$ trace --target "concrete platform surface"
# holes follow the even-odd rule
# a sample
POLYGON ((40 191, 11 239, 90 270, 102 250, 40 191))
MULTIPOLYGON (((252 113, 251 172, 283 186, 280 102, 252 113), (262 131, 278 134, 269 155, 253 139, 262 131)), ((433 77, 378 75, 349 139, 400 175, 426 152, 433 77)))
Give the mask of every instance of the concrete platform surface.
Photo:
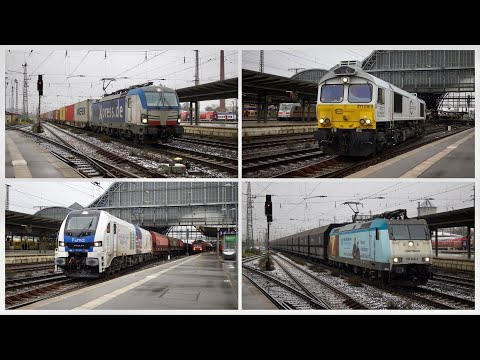
POLYGON ((200 254, 176 260, 151 268, 116 278, 112 280, 20 308, 27 310, 152 310, 207 310, 238 309, 237 299, 230 280, 224 270, 221 261, 213 254, 200 254))
POLYGON ((69 166, 57 158, 38 144, 29 139, 20 132, 13 130, 6 130, 5 134, 6 138, 5 159, 5 178, 80 178, 82 177, 69 166))
POLYGON ((213 124, 205 123, 201 123, 198 125, 181 124, 184 128, 185 134, 192 135, 211 136, 215 137, 219 137, 231 139, 238 139, 238 129, 237 124, 219 124, 217 123, 213 124))
POLYGON ((297 122, 276 122, 269 122, 265 123, 261 122, 259 123, 257 122, 245 124, 242 124, 242 138, 256 137, 263 136, 281 135, 304 134, 311 134, 313 140, 313 133, 317 128, 317 123, 297 122))
POLYGON ((350 178, 475 178, 475 140, 474 135, 475 129, 469 129, 467 130, 438 141, 431 143, 409 152, 370 167, 348 176, 350 178))
POLYGON ((280 310, 250 281, 250 280, 244 276, 242 276, 242 310, 280 310))

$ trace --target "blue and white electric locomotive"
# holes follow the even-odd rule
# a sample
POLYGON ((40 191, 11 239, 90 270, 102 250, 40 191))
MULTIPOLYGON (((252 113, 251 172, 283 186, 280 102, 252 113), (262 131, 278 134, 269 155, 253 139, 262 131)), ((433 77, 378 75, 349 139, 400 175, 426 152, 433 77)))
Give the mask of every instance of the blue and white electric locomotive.
POLYGON ((68 277, 88 277, 93 278, 112 273, 126 267, 152 259, 152 237, 148 231, 111 215, 107 212, 102 210, 71 211, 62 223, 58 236, 58 246, 55 252, 55 271, 61 270, 68 277))
POLYGON ((180 124, 181 120, 180 113, 180 104, 175 90, 162 86, 152 86, 152 82, 147 83, 116 91, 92 102, 90 128, 96 132, 118 137, 131 139, 136 142, 149 143, 174 137, 181 137, 184 130, 180 124))
POLYGON ((374 278, 382 278, 384 282, 393 282, 397 284, 415 285, 427 283, 430 276, 430 271, 433 254, 430 232, 425 219, 405 219, 399 220, 378 218, 371 221, 349 224, 335 228, 330 233, 328 252, 328 259, 334 266, 348 268, 357 273, 361 273, 374 278))

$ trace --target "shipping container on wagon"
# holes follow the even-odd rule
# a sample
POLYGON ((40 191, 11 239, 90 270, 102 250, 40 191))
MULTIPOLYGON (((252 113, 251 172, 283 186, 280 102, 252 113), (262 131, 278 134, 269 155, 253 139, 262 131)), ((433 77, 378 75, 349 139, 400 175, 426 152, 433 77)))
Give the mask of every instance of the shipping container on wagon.
POLYGON ((65 121, 66 108, 65 107, 61 107, 59 111, 60 111, 60 115, 59 120, 61 121, 65 121))
POLYGON ((59 121, 60 119, 60 110, 58 109, 56 110, 54 110, 54 119, 55 121, 59 121))
POLYGON ((89 122, 91 109, 90 110, 92 100, 88 99, 75 104, 75 111, 74 118, 75 126, 80 127, 82 127, 89 122))
POLYGON ((169 251, 169 240, 167 236, 158 233, 153 231, 149 231, 152 237, 152 250, 154 255, 167 255, 169 251))
POLYGON ((74 121, 74 113, 75 105, 73 104, 65 107, 65 120, 70 123, 73 123, 74 121))

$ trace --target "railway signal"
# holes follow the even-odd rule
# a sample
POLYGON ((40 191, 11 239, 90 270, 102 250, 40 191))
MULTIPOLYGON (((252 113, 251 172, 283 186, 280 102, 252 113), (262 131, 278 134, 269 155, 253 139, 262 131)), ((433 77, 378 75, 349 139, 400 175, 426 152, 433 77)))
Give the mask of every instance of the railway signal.
POLYGON ((42 75, 38 75, 37 85, 37 89, 39 93, 40 96, 43 96, 43 82, 42 75))
POLYGON ((272 206, 271 195, 266 195, 265 208, 265 214, 267 217, 267 222, 272 222, 272 206))

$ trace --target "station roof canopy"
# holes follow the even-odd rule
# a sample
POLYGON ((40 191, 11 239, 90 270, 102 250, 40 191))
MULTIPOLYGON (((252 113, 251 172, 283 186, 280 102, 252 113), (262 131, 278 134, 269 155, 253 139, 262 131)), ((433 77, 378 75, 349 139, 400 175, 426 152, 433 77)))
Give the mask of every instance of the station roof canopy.
POLYGON ((188 87, 176 90, 180 102, 199 101, 223 99, 234 98, 238 98, 238 78, 233 78, 224 80, 217 81, 195 86, 188 87))
POLYGON ((312 101, 317 98, 318 84, 310 81, 299 80, 291 78, 266 73, 262 73, 255 71, 243 69, 242 72, 242 82, 243 102, 256 102, 259 95, 271 96, 272 102, 294 102, 291 97, 292 92, 296 93, 299 99, 308 99, 312 101))
POLYGON ((27 232, 29 235, 37 233, 46 232, 55 232, 59 230, 63 221, 56 220, 49 218, 7 210, 6 209, 5 214, 6 231, 17 232, 25 232, 25 226, 27 226, 27 232))
POLYGON ((474 207, 468 207, 470 208, 459 209, 440 213, 432 214, 425 215, 416 217, 418 219, 425 219, 430 229, 436 229, 449 227, 464 226, 474 227, 474 222, 475 214, 474 207))

